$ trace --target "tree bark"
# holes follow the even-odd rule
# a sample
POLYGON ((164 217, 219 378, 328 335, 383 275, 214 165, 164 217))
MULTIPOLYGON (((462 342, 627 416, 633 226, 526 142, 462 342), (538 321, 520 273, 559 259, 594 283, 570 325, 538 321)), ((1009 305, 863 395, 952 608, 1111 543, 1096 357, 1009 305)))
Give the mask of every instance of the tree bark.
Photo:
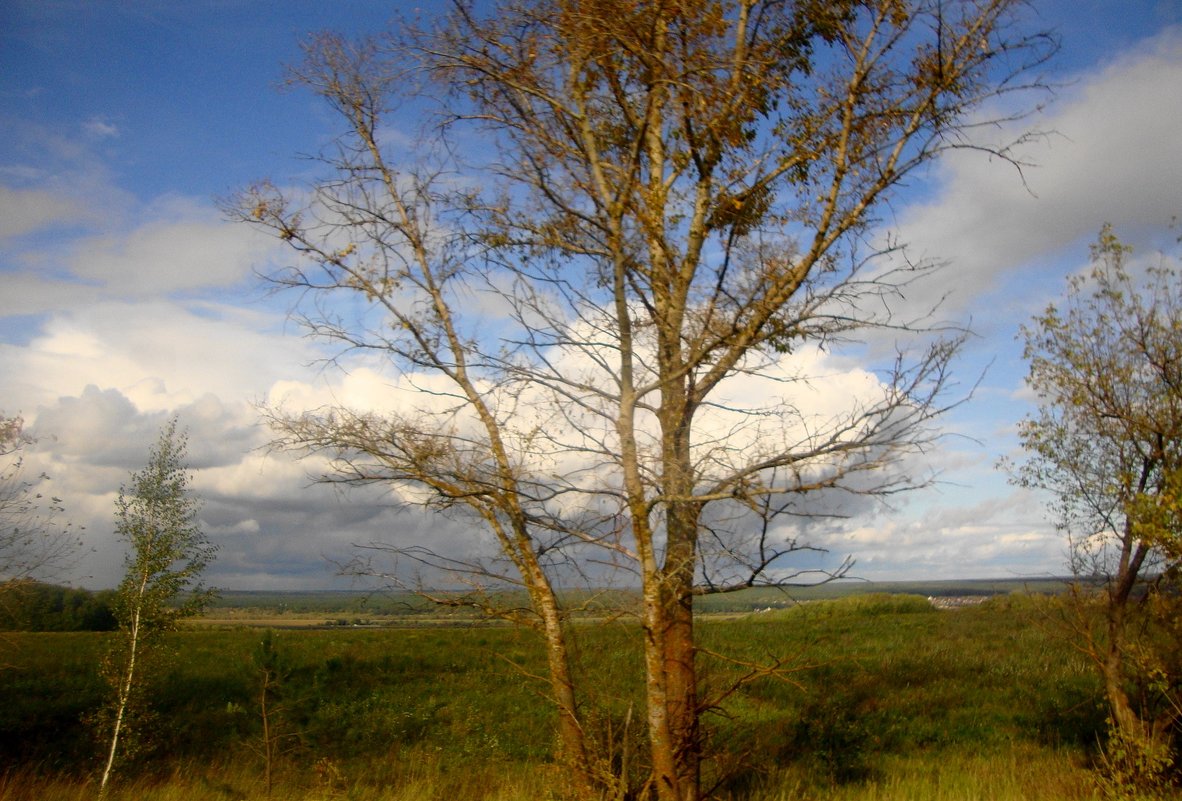
POLYGON ((542 618, 543 632, 547 652, 548 676, 554 701, 558 710, 558 727, 559 757, 571 773, 572 790, 579 799, 594 798, 596 785, 594 771, 589 758, 585 733, 580 716, 571 667, 567 634, 557 600, 547 580, 541 574, 539 583, 531 588, 534 605, 542 618))
POLYGON ((674 751, 682 793, 680 801, 697 801, 700 794, 701 745, 699 736, 697 679, 695 665, 696 650, 694 628, 692 581, 693 569, 692 561, 688 569, 678 567, 671 579, 666 600, 668 615, 668 631, 665 641, 664 667, 668 677, 668 702, 674 751))
POLYGON ((100 800, 106 798, 117 755, 124 722, 130 702, 136 676, 136 666, 140 640, 141 607, 147 583, 146 574, 141 582, 128 636, 128 650, 126 667, 120 674, 116 694, 115 713, 106 761, 101 775, 98 796, 100 800))

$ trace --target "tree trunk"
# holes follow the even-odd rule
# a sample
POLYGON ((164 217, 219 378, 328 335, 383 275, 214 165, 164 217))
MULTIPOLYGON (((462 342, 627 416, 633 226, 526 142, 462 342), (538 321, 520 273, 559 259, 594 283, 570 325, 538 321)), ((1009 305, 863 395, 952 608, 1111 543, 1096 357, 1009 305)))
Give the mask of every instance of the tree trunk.
POLYGON ((699 740, 698 697, 695 658, 696 653, 693 608, 693 582, 696 553, 696 517, 686 504, 679 504, 670 527, 664 600, 667 618, 667 630, 665 638, 664 667, 668 682, 667 699, 671 731, 682 801, 697 801, 700 793, 700 773, 701 745, 699 740))
POLYGON ((544 627, 551 691, 558 709, 559 718, 558 723, 559 757, 571 772, 572 788, 578 798, 593 798, 595 789, 595 781, 587 750, 585 736, 578 709, 574 680, 571 670, 566 634, 552 597, 543 607, 544 627))
POLYGON ((578 798, 592 798, 595 793, 595 780, 587 751, 585 733, 581 722, 570 661, 567 633, 559 603, 549 580, 533 555, 527 552, 523 554, 527 568, 523 573, 531 595, 531 603, 541 619, 547 657, 549 682, 553 699, 558 709, 558 732, 559 758, 570 772, 571 788, 578 798))
POLYGON ((692 552, 692 543, 668 544, 667 560, 674 569, 658 572, 654 580, 646 583, 644 602, 645 638, 646 696, 652 776, 657 798, 663 801, 697 801, 700 794, 700 753, 692 591, 693 561, 686 561, 685 555, 692 552))
POLYGON ((669 621, 665 589, 661 586, 659 573, 646 573, 644 592, 644 645, 647 721, 653 786, 660 801, 683 801, 680 772, 678 768, 676 739, 670 715, 669 690, 665 641, 669 633, 669 621))
MULTIPOLYGON (((1148 743, 1149 730, 1131 704, 1124 687, 1124 664, 1126 617, 1129 601, 1148 551, 1147 545, 1137 540, 1132 519, 1125 520, 1120 559, 1114 585, 1110 588, 1106 607, 1107 645, 1100 667, 1105 684, 1105 690, 1114 724, 1121 735, 1136 743, 1148 743)), ((1154 466, 1150 459, 1143 462, 1139 488, 1143 489, 1154 466)))
POLYGON ((1132 743, 1145 744, 1150 733, 1132 706, 1124 687, 1124 666, 1123 662, 1125 615, 1128 594, 1127 590, 1110 600, 1107 612, 1108 637, 1106 650, 1100 667, 1104 682, 1106 695, 1113 724, 1121 736, 1132 743))
MULTIPOLYGON (((663 777, 665 798, 681 801, 697 801, 700 794, 700 749, 693 607, 693 586, 697 557, 698 504, 693 501, 694 486, 690 442, 692 414, 688 400, 689 388, 683 384, 671 382, 663 392, 661 415, 663 432, 663 493, 666 498, 665 529, 666 538, 664 566, 658 571, 661 636, 656 642, 659 652, 655 655, 663 681, 663 702, 668 731, 667 739, 653 743, 654 750, 659 746, 669 751, 660 757, 671 765, 668 777, 663 777)), ((674 337, 662 344, 675 375, 682 362, 674 337)), ((654 752, 654 767, 658 758, 654 752)))
POLYGON ((1118 672, 1115 676, 1110 673, 1110 668, 1106 664, 1105 671, 1105 690, 1113 722, 1120 735, 1132 742, 1138 743, 1145 742, 1149 733, 1133 709, 1127 694, 1124 690, 1119 676, 1119 667, 1115 668, 1118 672))
MULTIPOLYGON (((141 611, 138 605, 133 613, 129 636, 126 669, 119 674, 116 696, 115 712, 107 758, 100 780, 98 798, 103 799, 107 797, 109 785, 117 755, 123 727, 129 706, 136 676, 136 664, 139 647, 141 611)), ((142 599, 146 585, 146 579, 141 584, 138 604, 143 604, 142 599)))

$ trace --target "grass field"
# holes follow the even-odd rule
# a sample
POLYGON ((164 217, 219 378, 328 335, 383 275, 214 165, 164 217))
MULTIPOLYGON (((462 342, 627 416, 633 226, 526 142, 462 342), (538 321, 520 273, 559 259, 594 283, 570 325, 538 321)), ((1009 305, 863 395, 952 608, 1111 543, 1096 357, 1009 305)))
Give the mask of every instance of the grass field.
MULTIPOLYGON (((752 664, 786 659, 783 676, 760 678, 725 698, 707 720, 711 756, 706 781, 718 799, 770 801, 793 799, 1073 799, 1097 797, 1088 762, 1104 728, 1097 683, 1086 663, 1044 626, 1048 601, 1013 596, 954 611, 935 611, 923 597, 864 595, 744 615, 706 616, 699 629, 705 695, 720 694, 752 664)), ((272 797, 278 799, 543 799, 559 796, 562 776, 549 759, 552 715, 537 677, 545 669, 539 646, 528 632, 506 627, 362 628, 349 625, 275 632, 273 643, 286 669, 270 722, 283 735, 272 797)), ((171 641, 178 658, 154 690, 156 717, 144 731, 147 748, 122 772, 114 799, 264 799, 258 655, 262 633, 220 613, 215 624, 176 633, 171 641)), ((92 798, 96 747, 82 719, 102 701, 97 667, 106 634, 18 634, 7 635, 10 667, 0 672, 0 800, 92 798)), ((635 770, 643 754, 640 687, 637 631, 632 624, 586 622, 574 631, 590 724, 602 746, 635 770)), ((268 616, 238 609, 239 622, 268 616)), ((321 610, 309 610, 307 621, 326 617, 321 610)), ((292 621, 294 611, 270 616, 292 621)))

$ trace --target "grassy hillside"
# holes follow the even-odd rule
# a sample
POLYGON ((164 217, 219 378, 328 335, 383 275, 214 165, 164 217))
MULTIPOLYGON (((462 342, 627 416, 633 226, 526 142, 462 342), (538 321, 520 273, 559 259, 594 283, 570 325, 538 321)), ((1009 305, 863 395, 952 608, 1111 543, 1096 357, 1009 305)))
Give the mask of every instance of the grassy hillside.
MULTIPOLYGON (((706 692, 721 699, 709 720, 711 762, 707 777, 718 799, 1016 799, 1023 798, 1076 799, 1093 794, 1086 763, 1103 727, 1097 684, 1085 663, 1043 626, 1045 602, 1014 595, 958 611, 935 611, 923 597, 879 593, 703 622, 700 629, 706 692), (774 658, 785 668, 723 696, 737 677, 774 658)), ((541 694, 542 653, 529 633, 509 628, 380 629, 281 631, 273 639, 285 671, 269 723, 282 733, 284 755, 277 761, 275 799, 538 799, 552 797, 562 778, 549 761, 552 713, 541 694)), ((182 631, 171 640, 179 659, 155 689, 156 716, 145 731, 148 747, 123 775, 119 799, 263 799, 258 650, 262 632, 242 628, 182 631)), ((0 673, 0 800, 88 798, 96 748, 81 720, 101 702, 97 667, 106 634, 22 634, 6 636, 10 667, 0 673)), ((591 691, 585 696, 599 743, 633 767, 641 757, 640 687, 625 680, 639 676, 638 630, 627 622, 579 626, 577 655, 591 691)))

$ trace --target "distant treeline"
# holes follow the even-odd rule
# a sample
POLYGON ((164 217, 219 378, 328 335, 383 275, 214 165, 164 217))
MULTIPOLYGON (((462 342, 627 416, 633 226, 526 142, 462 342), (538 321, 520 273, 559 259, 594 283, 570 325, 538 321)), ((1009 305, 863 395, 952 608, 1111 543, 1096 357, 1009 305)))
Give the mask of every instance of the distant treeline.
MULTIPOLYGON (((1013 593, 1054 595, 1064 591, 1072 579, 1059 577, 881 582, 847 580, 809 586, 779 587, 753 587, 737 592, 701 595, 694 600, 696 611, 703 613, 740 613, 771 608, 789 607, 801 601, 829 600, 866 594, 915 595, 931 597, 988 597, 1013 593)), ((242 609, 263 610, 278 614, 291 613, 362 616, 406 616, 439 614, 441 608, 412 592, 371 590, 259 591, 222 589, 212 605, 213 609, 242 609)), ((568 609, 591 615, 612 613, 637 606, 640 601, 640 590, 624 588, 560 589, 561 600, 568 609)), ((505 590, 495 596, 501 605, 510 607, 529 603, 521 591, 505 590)), ((434 595, 448 595, 450 590, 436 588, 434 595)), ((462 593, 450 591, 457 600, 462 593)))
POLYGON ((0 631, 46 631, 63 632, 86 631, 107 631, 115 629, 117 625, 112 606, 115 598, 115 590, 92 591, 35 582, 11 582, 0 585, 0 631))

